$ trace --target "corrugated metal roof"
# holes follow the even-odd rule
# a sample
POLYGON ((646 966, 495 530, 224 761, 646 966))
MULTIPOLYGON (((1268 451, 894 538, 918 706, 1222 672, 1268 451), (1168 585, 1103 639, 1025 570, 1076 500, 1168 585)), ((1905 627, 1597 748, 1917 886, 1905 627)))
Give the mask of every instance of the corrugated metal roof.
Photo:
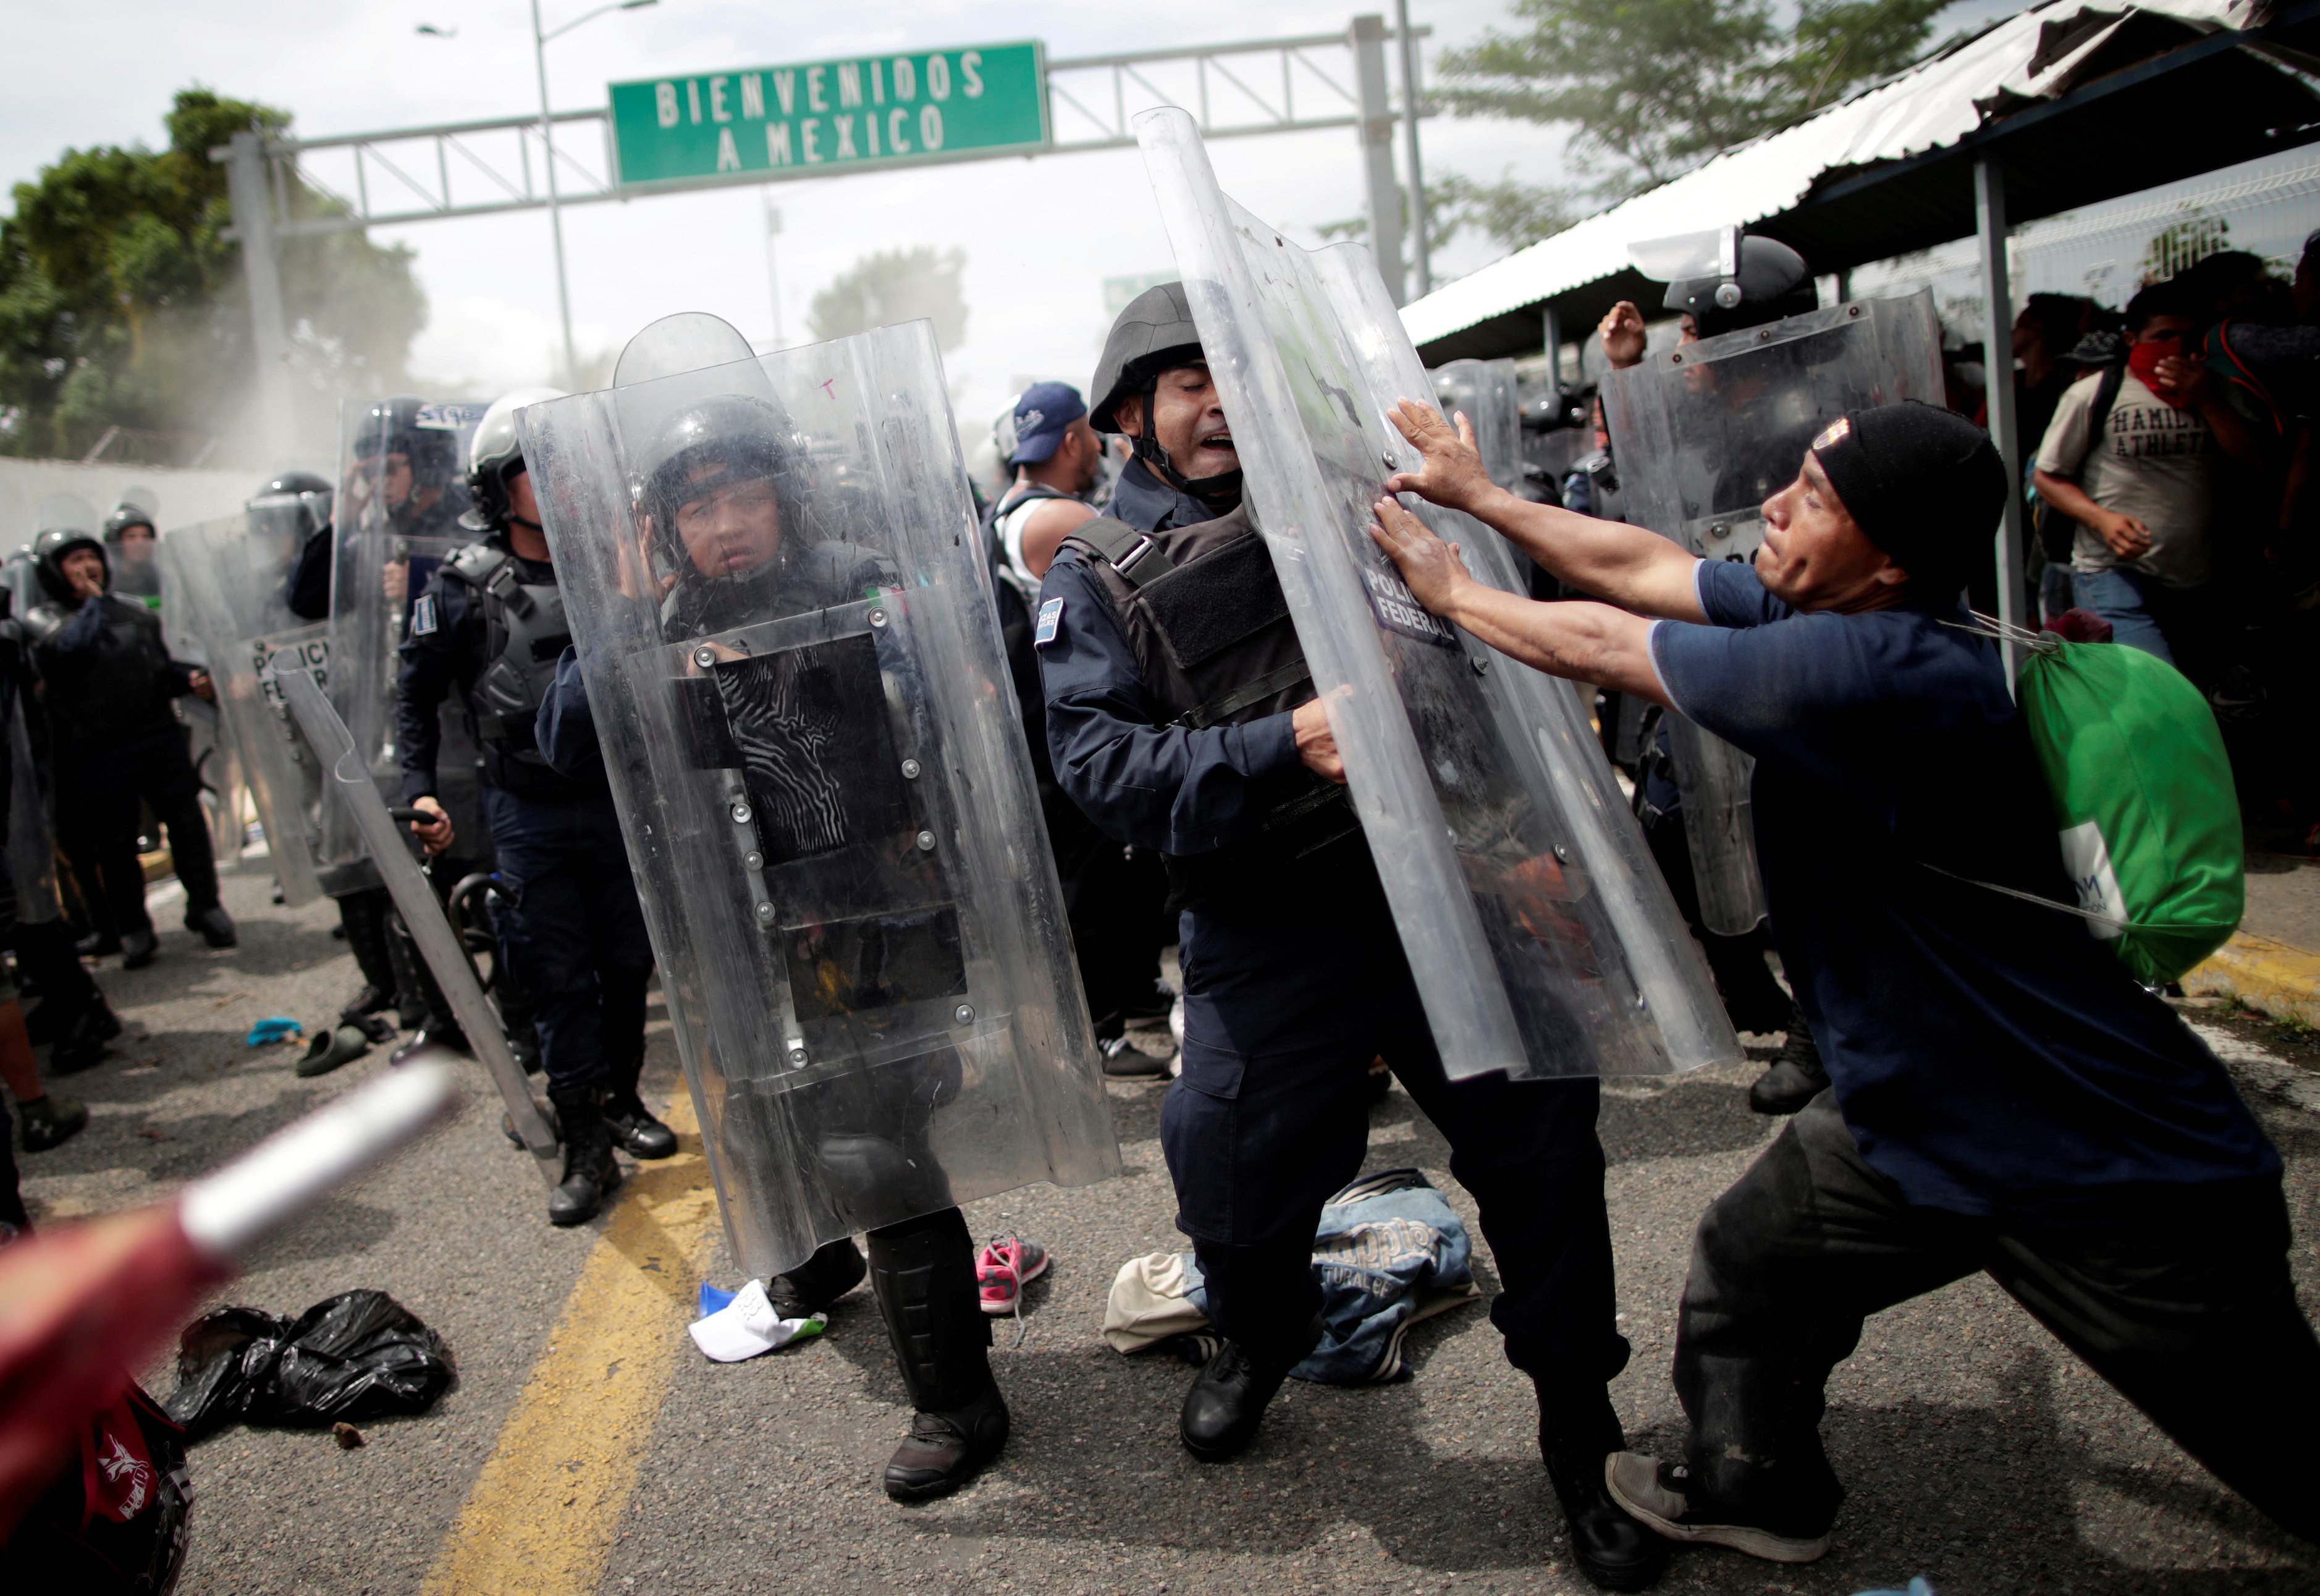
MULTIPOLYGON (((1685 175, 1448 285, 1403 309, 1404 324, 1429 359, 1507 350, 1466 345, 1508 345, 1526 331, 1534 347, 1539 304, 1631 271, 1627 247, 1634 241, 1784 216, 1829 189, 1873 180, 1877 169, 1953 146, 1991 123, 2007 121, 2205 34, 2251 26, 2268 0, 2156 0, 2117 10, 2047 0, 1917 67, 1778 132, 1726 151, 1685 175)), ((1971 231, 1970 199, 1959 227, 1956 196, 1931 190, 1894 199, 1936 214, 1894 218, 1908 248, 1923 247, 1971 231)), ((1818 269, 1828 270, 1897 251, 1863 236, 1864 251, 1841 259, 1833 240, 1805 249, 1818 269)), ((2163 179, 2127 180, 2099 193, 2090 191, 2063 203, 2084 204, 2163 179)), ((2214 113, 2214 99, 2195 96, 2181 121, 2194 124, 2214 113)), ((2305 99, 2309 94, 2285 74, 2248 63, 2305 99)), ((2132 167, 2141 151, 2113 149, 2107 166, 2132 167)), ((1811 228, 1766 228, 1780 237, 1811 228)), ((2251 148, 2231 160, 2263 152, 2251 148)))

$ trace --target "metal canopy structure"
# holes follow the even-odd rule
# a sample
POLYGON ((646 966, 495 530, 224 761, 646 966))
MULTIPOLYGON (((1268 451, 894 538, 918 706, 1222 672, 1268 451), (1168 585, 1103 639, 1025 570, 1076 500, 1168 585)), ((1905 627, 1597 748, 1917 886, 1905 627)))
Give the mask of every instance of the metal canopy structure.
POLYGON ((1627 242, 1735 222, 1793 245, 1821 272, 1835 272, 1978 232, 1977 168, 1992 162, 2002 176, 2007 221, 2018 224, 2320 140, 2320 103, 2305 74, 2320 74, 2320 0, 2281 9, 2261 27, 2223 27, 2227 20, 2255 20, 2243 0, 2184 0, 2101 10, 2050 0, 1914 68, 1782 131, 1726 152, 1699 169, 1455 282, 1405 308, 1405 321, 1428 363, 1537 353, 1553 318, 1563 329, 1590 326, 1616 302, 1658 293, 1625 258, 1627 242))
MULTIPOLYGON (((1735 222, 1794 246, 1819 273, 1835 272, 1971 235, 1980 240, 1982 299, 1994 348, 2014 321, 2005 241, 2012 225, 2320 141, 2319 56, 2320 0, 2156 0, 2111 10, 2049 0, 1786 130, 1718 155, 1698 169, 1447 286, 1404 309, 1405 323, 1428 364, 1561 350, 1564 327, 1589 327, 1621 298, 1654 304, 1661 288, 1628 264, 1628 243, 1735 222)), ((2022 582, 2023 500, 2009 494, 1995 549, 2000 618, 2021 625, 2031 614, 2022 582)), ((2010 383, 1989 386, 1989 426, 2014 480, 2023 478, 2010 383)))
MULTIPOLYGON (((847 168, 804 165, 623 189, 617 180, 607 107, 355 134, 285 141, 242 131, 208 155, 226 166, 234 224, 222 235, 240 246, 249 298, 262 409, 270 435, 287 440, 294 427, 288 332, 276 249, 279 239, 847 174, 847 168), (592 129, 578 143, 587 155, 552 138, 554 127, 592 129)), ((1425 112, 1422 95, 1406 77, 1398 109, 1389 84, 1386 44, 1401 37, 1379 14, 1355 16, 1346 32, 1045 61, 1044 86, 1049 104, 1051 141, 1031 154, 1048 155, 1135 148, 1130 118, 1155 104, 1182 104, 1195 114, 1203 139, 1353 129, 1362 159, 1371 248, 1395 304, 1405 297, 1401 242, 1407 225, 1391 148, 1397 122, 1425 112)), ((937 162, 1012 158, 965 150, 924 159, 937 162)), ((1423 26, 1408 30, 1413 41, 1433 32, 1423 26)), ((1405 69, 1414 67, 1415 51, 1402 51, 1405 69)))

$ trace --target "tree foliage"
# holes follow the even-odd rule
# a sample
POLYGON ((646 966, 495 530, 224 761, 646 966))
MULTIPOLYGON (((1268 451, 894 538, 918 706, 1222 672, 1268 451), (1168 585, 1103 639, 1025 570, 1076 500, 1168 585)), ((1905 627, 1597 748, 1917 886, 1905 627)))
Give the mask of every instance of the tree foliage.
MULTIPOLYGON (((278 137, 288 130, 289 113, 195 88, 180 91, 166 121, 169 146, 158 153, 140 146, 68 150, 34 182, 15 186, 14 215, 0 222, 0 453, 78 456, 113 428, 214 435, 235 431, 250 392, 253 358, 238 247, 220 237, 231 220, 224 170, 207 152, 246 128, 278 137)), ((281 273, 297 376, 319 400, 401 386, 408 345, 426 319, 423 295, 412 278, 410 249, 376 248, 358 231, 282 240, 281 273)), ((293 218, 343 213, 340 204, 292 176, 286 206, 293 218)))
MULTIPOLYGON (((1567 229, 1577 219, 1572 190, 1523 184, 1508 172, 1494 183, 1483 183, 1454 171, 1429 176, 1426 190, 1427 235, 1430 249, 1439 250, 1467 229, 1478 230, 1506 249, 1518 249, 1567 229)), ((1320 224, 1316 230, 1324 240, 1367 238, 1369 227, 1366 215, 1320 224)), ((1400 189, 1404 235, 1408 233, 1408 193, 1400 189)))
POLYGON ((956 348, 965 336, 968 311, 959 282, 966 257, 957 248, 946 252, 922 247, 876 252, 863 258, 812 298, 807 317, 808 328, 818 341, 844 337, 876 327, 921 318, 932 320, 938 347, 946 351, 956 348))
POLYGON ((1485 115, 1572 128, 1569 154, 1579 175, 1596 178, 1595 195, 1608 202, 1667 180, 1719 150, 1772 131, 1911 62, 1922 50, 1944 0, 1800 0, 1793 23, 1783 26, 1769 0, 1513 0, 1512 14, 1524 32, 1487 33, 1480 43, 1440 56, 1436 98, 1459 115, 1485 115))

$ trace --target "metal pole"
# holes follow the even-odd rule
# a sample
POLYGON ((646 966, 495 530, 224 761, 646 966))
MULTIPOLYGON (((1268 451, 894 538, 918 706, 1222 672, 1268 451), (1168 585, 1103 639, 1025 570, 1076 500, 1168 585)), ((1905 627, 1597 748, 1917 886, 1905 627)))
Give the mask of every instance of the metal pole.
POLYGON ((765 204, 766 234, 766 253, 773 320, 773 347, 777 349, 784 346, 781 305, 775 267, 775 239, 782 231, 781 211, 772 204, 768 195, 765 204))
POLYGON ((226 162, 229 193, 249 300, 260 417, 268 452, 280 454, 295 450, 295 421, 289 348, 262 137, 255 131, 244 131, 231 135, 226 162))
POLYGON ((536 60, 540 103, 540 126, 547 172, 548 203, 553 236, 562 331, 566 384, 577 387, 579 381, 573 334, 565 252, 560 225, 560 210, 553 148, 548 82, 545 70, 544 37, 541 32, 539 0, 531 0, 531 15, 534 27, 536 60))
POLYGON ((1559 310, 1551 304, 1543 308, 1545 351, 1549 363, 1549 380, 1552 386, 1559 391, 1563 381, 1563 345, 1562 321, 1559 310))
POLYGON ((1404 98, 1403 121, 1409 211, 1409 233, 1418 295, 1429 295, 1432 289, 1427 205, 1420 159, 1418 121, 1421 108, 1418 49, 1410 26, 1408 0, 1395 0, 1404 98))
POLYGON ((1386 30, 1382 16, 1373 14, 1355 17, 1351 31, 1357 88, 1357 135, 1364 156, 1371 250, 1392 302, 1399 307, 1407 300, 1401 246, 1404 221, 1401 195, 1394 174, 1392 145, 1395 120, 1388 86, 1383 41, 1386 30))
MULTIPOLYGON (((2007 268, 2004 173, 1995 158, 1977 158, 1974 177, 1982 286, 1988 316, 1985 357, 1989 429, 2001 456, 2009 485, 1996 549, 1999 618, 2015 626, 2028 625, 2023 592, 2024 505, 2010 349, 2013 316, 2007 268)), ((2019 665, 2020 648, 2009 642, 2004 646, 2009 685, 2019 665)))

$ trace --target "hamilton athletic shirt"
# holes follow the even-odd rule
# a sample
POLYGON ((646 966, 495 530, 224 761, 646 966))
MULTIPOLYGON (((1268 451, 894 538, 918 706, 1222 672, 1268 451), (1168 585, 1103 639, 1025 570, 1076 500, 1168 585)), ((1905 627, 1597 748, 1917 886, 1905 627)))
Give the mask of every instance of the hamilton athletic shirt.
POLYGON ((1776 941, 1862 1156, 1913 1203, 1971 1215, 2094 1223, 2180 1197, 2186 1186, 2277 1174, 2279 1161, 2211 1051, 2078 920, 1955 879, 1962 875, 2072 903, 2047 792, 1994 646, 1951 624, 1964 613, 1901 609, 1861 615, 1799 614, 1769 594, 1750 566, 1702 561, 1694 579, 1709 625, 1656 622, 1650 649, 1659 676, 1679 711, 1754 756, 1757 848, 1776 941))

